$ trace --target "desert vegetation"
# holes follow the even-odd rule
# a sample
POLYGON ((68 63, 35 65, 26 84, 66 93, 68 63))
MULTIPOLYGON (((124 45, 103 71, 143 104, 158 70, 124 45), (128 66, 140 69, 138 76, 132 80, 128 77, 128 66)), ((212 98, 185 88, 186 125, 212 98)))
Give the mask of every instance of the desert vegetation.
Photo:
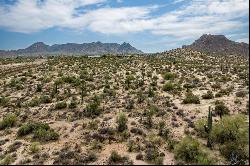
POLYGON ((210 55, 183 49, 176 49, 166 52, 145 56, 117 56, 107 55, 99 57, 75 56, 53 56, 42 59, 36 58, 24 58, 0 59, 0 164, 108 164, 112 165, 123 164, 200 164, 204 165, 225 164, 249 164, 249 121, 248 117, 249 113, 248 105, 249 99, 249 67, 247 58, 233 55, 210 55))

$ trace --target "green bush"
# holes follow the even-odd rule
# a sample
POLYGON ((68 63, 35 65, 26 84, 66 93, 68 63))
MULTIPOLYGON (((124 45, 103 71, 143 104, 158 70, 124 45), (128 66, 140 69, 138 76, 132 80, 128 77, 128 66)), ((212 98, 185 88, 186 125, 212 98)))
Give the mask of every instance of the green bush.
POLYGON ((12 114, 8 114, 5 118, 4 117, 2 121, 0 121, 0 130, 2 130, 9 127, 13 127, 15 124, 17 120, 17 119, 16 115, 12 114))
POLYGON ((42 85, 41 84, 37 84, 36 91, 37 92, 42 92, 42 85))
POLYGON ((98 103, 100 102, 94 101, 90 103, 86 106, 84 114, 86 117, 92 117, 99 116, 101 113, 101 109, 99 107, 100 104, 98 103))
POLYGON ((35 130, 33 137, 34 140, 38 140, 39 141, 44 142, 52 140, 57 140, 59 138, 59 134, 57 133, 53 130, 52 129, 46 130, 42 128, 38 128, 40 129, 35 130))
POLYGON ((221 118, 224 114, 225 115, 229 114, 230 111, 229 110, 225 105, 223 102, 219 101, 218 100, 215 104, 214 114, 215 112, 215 114, 220 116, 221 118))
POLYGON ((50 129, 49 125, 44 123, 34 123, 30 122, 30 123, 25 124, 21 126, 17 132, 17 136, 24 136, 30 134, 34 134, 32 139, 43 142, 53 140, 57 140, 59 138, 59 134, 57 133, 52 129, 50 129))
POLYGON ((166 127, 165 122, 164 121, 160 121, 158 125, 159 125, 159 130, 158 135, 165 139, 166 140, 168 140, 170 132, 171 131, 167 128, 166 127))
POLYGON ((0 165, 10 165, 13 161, 14 159, 10 156, 12 155, 7 155, 1 160, 0 161, 0 165))
POLYGON ((167 80, 174 80, 176 77, 176 75, 177 74, 168 72, 164 74, 164 79, 167 80))
POLYGON ((51 98, 47 95, 42 95, 40 98, 40 102, 44 104, 51 103, 51 98))
POLYGON ((199 97, 193 94, 192 92, 188 92, 186 95, 185 99, 183 100, 183 104, 200 104, 200 102, 199 97))
POLYGON ((174 150, 175 158, 178 159, 183 160, 190 163, 193 163, 197 161, 196 157, 200 154, 200 145, 198 141, 189 136, 185 136, 175 147, 174 150))
POLYGON ((148 90, 148 97, 154 97, 155 95, 154 89, 150 86, 148 90))
POLYGON ((194 128, 197 132, 199 136, 203 138, 207 138, 208 134, 205 130, 205 127, 203 126, 207 125, 207 118, 202 118, 204 119, 200 119, 195 122, 195 128, 194 128))
POLYGON ((60 102, 56 103, 55 108, 56 110, 65 109, 67 107, 67 103, 63 101, 64 102, 60 102))
POLYGON ((249 155, 248 150, 246 145, 233 142, 228 142, 226 143, 219 148, 221 149, 219 149, 222 155, 229 161, 231 165, 245 165, 248 159, 249 159, 249 155))
POLYGON ((213 91, 207 91, 207 93, 203 95, 202 96, 203 99, 210 99, 214 98, 214 96, 212 92, 213 91))
POLYGON ((29 150, 30 150, 31 153, 35 153, 40 151, 40 149, 39 144, 40 146, 39 142, 33 142, 30 146, 29 150))
POLYGON ((248 149, 249 145, 249 134, 248 136, 249 131, 248 124, 246 121, 246 117, 243 115, 238 115, 234 116, 225 116, 217 123, 214 126, 211 134, 212 142, 221 144, 219 148, 222 155, 232 164, 244 165, 248 159, 249 157, 248 149))
POLYGON ((110 157, 108 159, 108 164, 111 165, 121 164, 126 165, 131 165, 133 164, 132 161, 129 160, 128 157, 123 157, 116 152, 117 151, 112 151, 110 157))
POLYGON ((247 93, 246 91, 239 91, 234 94, 238 97, 244 97, 248 94, 247 93))
POLYGON ((223 144, 227 142, 229 142, 234 141, 234 142, 238 141, 245 144, 248 142, 248 129, 246 119, 244 116, 245 115, 237 115, 235 116, 224 116, 218 123, 214 124, 212 129, 211 136, 213 142, 223 144))
POLYGON ((98 121, 97 120, 93 120, 88 123, 88 128, 92 130, 97 130, 98 128, 98 121))
POLYGON ((31 107, 34 107, 39 106, 40 102, 40 99, 37 97, 34 98, 30 101, 28 105, 31 107))
POLYGON ((200 146, 199 142, 190 136, 185 136, 174 148, 174 154, 176 159, 182 161, 184 161, 191 164, 209 164, 207 165, 215 164, 213 160, 203 151, 201 146, 200 146))
POLYGON ((175 85, 170 82, 168 82, 164 84, 163 87, 163 91, 170 91, 174 90, 175 86, 175 85))
POLYGON ((69 105, 68 107, 71 109, 73 109, 77 107, 77 101, 76 100, 72 100, 69 105))
POLYGON ((126 128, 127 130, 127 123, 126 125, 127 121, 127 118, 125 114, 124 113, 120 113, 117 119, 118 127, 117 129, 119 132, 123 132, 126 128))
POLYGON ((24 124, 22 125, 17 132, 17 135, 20 136, 24 136, 30 134, 39 129, 49 130, 50 128, 48 124, 42 123, 36 123, 30 122, 26 124, 24 124))
POLYGON ((8 103, 9 102, 9 98, 3 97, 5 96, 0 96, 0 106, 1 106, 5 107, 8 103))

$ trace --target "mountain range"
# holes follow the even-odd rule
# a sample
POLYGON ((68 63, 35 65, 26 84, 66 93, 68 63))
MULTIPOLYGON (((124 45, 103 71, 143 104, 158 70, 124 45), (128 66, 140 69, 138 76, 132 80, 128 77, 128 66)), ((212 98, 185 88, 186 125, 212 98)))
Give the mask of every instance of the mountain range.
POLYGON ((200 37, 200 38, 196 40, 190 45, 183 45, 182 48, 187 48, 196 51, 208 53, 212 54, 225 55, 238 55, 249 56, 249 44, 241 42, 241 43, 236 42, 228 39, 223 35, 217 35, 205 34, 200 37))
MULTIPOLYGON (((98 41, 98 42, 87 43, 79 44, 74 43, 60 44, 55 44, 51 46, 47 45, 42 42, 38 42, 33 44, 25 49, 11 50, 10 51, 0 50, 0 57, 4 57, 27 56, 50 55, 92 55, 115 54, 143 54, 142 50, 139 50, 132 46, 128 43, 119 44, 115 43, 103 43, 98 41)), ((196 51, 208 53, 212 54, 227 55, 238 55, 249 56, 249 44, 243 42, 239 43, 228 39, 223 35, 219 35, 204 34, 200 38, 196 40, 190 45, 183 45, 182 48, 189 49, 196 51)))
POLYGON ((0 56, 7 56, 28 55, 56 55, 60 54, 65 55, 93 55, 114 54, 142 54, 143 52, 133 47, 128 43, 119 44, 115 43, 102 43, 98 41, 98 42, 87 43, 79 44, 74 43, 60 44, 55 44, 51 46, 47 45, 43 42, 39 42, 35 43, 28 47, 24 49, 12 50, 8 51, 0 50, 0 56))

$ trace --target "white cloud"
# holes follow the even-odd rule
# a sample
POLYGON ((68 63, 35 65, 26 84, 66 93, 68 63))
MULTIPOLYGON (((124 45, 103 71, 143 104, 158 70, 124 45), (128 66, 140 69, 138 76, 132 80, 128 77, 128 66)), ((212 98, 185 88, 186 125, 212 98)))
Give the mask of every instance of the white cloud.
MULTIPOLYGON (((0 26, 12 31, 27 33, 30 33, 54 27, 64 28, 68 28, 80 31, 87 29, 91 31, 106 34, 113 34, 117 35, 129 33, 133 33, 147 31, 152 34, 162 36, 169 36, 183 39, 194 39, 205 33, 217 34, 230 32, 232 34, 234 30, 247 27, 249 23, 244 23, 240 18, 244 16, 248 17, 249 1, 247 0, 214 0, 202 1, 194 0, 175 10, 176 11, 167 12, 157 17, 152 15, 153 11, 155 11, 161 6, 148 6, 126 7, 113 8, 111 7, 97 7, 91 10, 86 10, 82 13, 78 13, 78 8, 83 8, 88 5, 96 5, 106 3, 106 0, 45 0, 44 2, 31 0, 26 0, 24 1, 19 1, 13 5, 0 6, 0 26)), ((175 3, 179 3, 184 0, 176 0, 175 3)))
POLYGON ((249 38, 243 38, 236 40, 236 42, 240 42, 249 43, 249 38))

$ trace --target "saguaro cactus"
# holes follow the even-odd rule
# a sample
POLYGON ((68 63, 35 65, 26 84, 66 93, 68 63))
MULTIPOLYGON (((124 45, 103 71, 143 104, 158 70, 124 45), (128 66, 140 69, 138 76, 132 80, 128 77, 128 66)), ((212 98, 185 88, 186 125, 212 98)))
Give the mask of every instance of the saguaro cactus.
POLYGON ((83 102, 83 98, 86 94, 86 83, 84 80, 81 85, 81 105, 83 102))
POLYGON ((208 119, 207 125, 203 126, 205 127, 205 131, 208 133, 207 146, 208 147, 212 147, 211 138, 210 139, 210 134, 212 130, 212 111, 210 106, 209 105, 208 119))

